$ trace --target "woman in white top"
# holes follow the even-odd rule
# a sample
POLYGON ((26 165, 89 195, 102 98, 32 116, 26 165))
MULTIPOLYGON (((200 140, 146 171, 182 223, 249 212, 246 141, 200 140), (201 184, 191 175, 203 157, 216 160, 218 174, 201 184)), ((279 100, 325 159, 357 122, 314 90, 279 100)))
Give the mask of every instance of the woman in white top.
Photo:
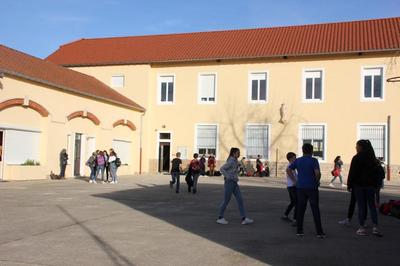
POLYGON ((117 157, 116 153, 113 151, 111 151, 108 160, 110 170, 111 180, 113 180, 109 183, 113 184, 117 184, 117 177, 116 173, 117 171, 117 167, 115 162, 117 157))

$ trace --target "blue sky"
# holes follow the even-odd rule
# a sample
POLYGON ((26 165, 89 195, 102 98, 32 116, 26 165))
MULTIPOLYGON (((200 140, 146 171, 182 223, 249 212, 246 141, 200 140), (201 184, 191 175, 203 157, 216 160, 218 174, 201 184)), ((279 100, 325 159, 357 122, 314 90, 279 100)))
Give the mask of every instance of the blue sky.
POLYGON ((156 34, 236 29, 279 26, 358 20, 400 16, 400 0, 292 0, 288 1, 250 0, 204 0, 200 1, 180 0, 158 1, 130 0, 0 0, 2 10, 0 14, 0 44, 43 58, 55 51, 60 45, 83 38, 147 35, 156 34))

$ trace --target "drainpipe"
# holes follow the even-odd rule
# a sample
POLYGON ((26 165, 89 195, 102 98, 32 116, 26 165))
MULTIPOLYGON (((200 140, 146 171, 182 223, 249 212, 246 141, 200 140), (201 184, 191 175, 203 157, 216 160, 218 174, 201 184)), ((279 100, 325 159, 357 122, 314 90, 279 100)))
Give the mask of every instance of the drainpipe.
POLYGON ((145 114, 145 112, 144 111, 140 117, 140 133, 139 138, 140 142, 139 146, 140 144, 139 153, 139 174, 142 174, 142 144, 143 128, 143 118, 145 114))
POLYGON ((387 150, 387 179, 389 182, 391 178, 391 174, 390 163, 391 165, 390 158, 390 148, 391 140, 390 136, 391 128, 391 117, 392 116, 388 115, 387 120, 387 141, 388 145, 387 150))

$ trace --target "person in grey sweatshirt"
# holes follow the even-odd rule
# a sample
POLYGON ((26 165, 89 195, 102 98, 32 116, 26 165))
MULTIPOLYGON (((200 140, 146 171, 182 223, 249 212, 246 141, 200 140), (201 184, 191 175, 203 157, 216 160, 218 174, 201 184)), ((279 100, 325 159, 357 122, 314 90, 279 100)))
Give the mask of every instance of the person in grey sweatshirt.
POLYGON ((243 205, 243 201, 238 182, 239 167, 238 160, 240 156, 240 149, 232 147, 229 156, 225 164, 221 166, 220 170, 224 177, 224 199, 222 203, 221 203, 219 216, 216 222, 219 224, 228 224, 228 221, 224 217, 224 213, 227 206, 231 198, 232 194, 234 195, 237 201, 239 207, 239 211, 242 218, 242 224, 244 225, 248 224, 253 223, 253 220, 247 217, 246 216, 245 210, 243 205))

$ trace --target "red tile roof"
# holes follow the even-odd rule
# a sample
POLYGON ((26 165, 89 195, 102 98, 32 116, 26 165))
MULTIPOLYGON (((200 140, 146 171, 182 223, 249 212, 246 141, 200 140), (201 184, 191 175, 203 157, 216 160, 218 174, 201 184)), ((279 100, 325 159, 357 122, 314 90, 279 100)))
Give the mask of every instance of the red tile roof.
POLYGON ((144 108, 126 97, 117 92, 93 77, 60 66, 26 54, 7 47, 0 44, 0 73, 2 73, 29 80, 61 89, 72 93, 81 95, 121 106, 138 111, 143 112, 144 108))
POLYGON ((242 59, 265 58, 288 56, 298 56, 376 52, 398 50, 400 49, 400 17, 370 20, 322 24, 282 27, 191 33, 179 34, 125 37, 90 39, 83 39, 62 46, 47 58, 48 61, 67 66, 131 64, 196 61, 224 59, 242 59))

